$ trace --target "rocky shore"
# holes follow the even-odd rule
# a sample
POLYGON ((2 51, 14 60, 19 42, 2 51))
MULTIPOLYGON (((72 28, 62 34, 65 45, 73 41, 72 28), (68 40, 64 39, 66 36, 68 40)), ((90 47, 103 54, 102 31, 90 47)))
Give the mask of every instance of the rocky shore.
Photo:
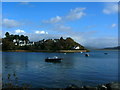
POLYGON ((96 87, 89 86, 85 86, 79 87, 75 85, 72 84, 68 86, 65 88, 57 88, 59 89, 53 88, 46 88, 36 89, 39 90, 120 90, 120 83, 114 82, 106 84, 96 86, 96 87))
POLYGON ((106 84, 96 86, 96 87, 87 86, 79 87, 75 85, 70 85, 64 90, 68 89, 67 90, 71 89, 84 90, 120 90, 120 83, 114 82, 106 84))
POLYGON ((3 88, 3 90, 5 89, 9 90, 8 89, 12 90, 14 89, 18 90, 16 89, 27 90, 120 90, 120 83, 114 82, 106 84, 96 86, 96 87, 89 86, 85 86, 79 87, 75 85, 72 84, 68 86, 65 88, 39 88, 25 87, 17 87, 13 85, 11 87, 11 83, 10 86, 8 83, 8 86, 3 88))

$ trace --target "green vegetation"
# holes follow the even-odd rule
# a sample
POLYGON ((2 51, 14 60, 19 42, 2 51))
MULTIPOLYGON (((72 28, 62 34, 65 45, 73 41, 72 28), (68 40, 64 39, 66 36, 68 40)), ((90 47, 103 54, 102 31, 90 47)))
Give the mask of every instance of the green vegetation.
POLYGON ((86 49, 81 45, 73 40, 73 39, 69 37, 65 39, 64 40, 62 36, 60 39, 49 39, 45 40, 45 39, 35 42, 31 42, 33 43, 31 44, 29 39, 28 36, 20 35, 15 35, 11 34, 11 35, 7 32, 6 31, 5 38, 2 38, 2 49, 5 50, 54 50, 52 51, 61 50, 88 50, 86 49))
MULTIPOLYGON (((16 35, 11 34, 11 35, 7 32, 6 31, 5 38, 2 38, 2 50, 12 50, 21 49, 23 48, 19 47, 19 44, 18 44, 20 40, 23 41, 28 42, 29 41, 28 36, 20 35, 22 36, 16 35), (16 40, 17 45, 16 46, 14 42, 13 44, 13 40, 16 40)), ((26 49, 25 47, 27 46, 22 47, 26 49)))
POLYGON ((10 73, 12 74, 8 73, 9 74, 3 76, 6 78, 2 78, 2 88, 3 90, 6 89, 10 90, 14 89, 27 90, 32 87, 30 86, 32 85, 30 85, 26 83, 24 83, 20 84, 18 79, 20 79, 16 76, 18 75, 14 72, 15 73, 10 73))

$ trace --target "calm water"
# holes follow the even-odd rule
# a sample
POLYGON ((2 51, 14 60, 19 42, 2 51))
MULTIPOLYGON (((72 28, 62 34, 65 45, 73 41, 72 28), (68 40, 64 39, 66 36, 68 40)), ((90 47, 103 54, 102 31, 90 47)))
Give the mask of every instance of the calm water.
POLYGON ((3 81, 6 82, 7 82, 6 75, 9 73, 16 73, 18 78, 19 84, 20 85, 24 83, 30 84, 33 87, 56 88, 63 88, 69 85, 70 84, 74 84, 79 86, 88 85, 97 86, 95 85, 101 84, 118 81, 118 51, 91 51, 89 57, 85 57, 84 54, 85 53, 66 53, 68 54, 60 53, 51 53, 31 52, 3 52, 2 62, 3 72, 3 81), (51 57, 54 56, 58 56, 64 58, 64 60, 60 63, 49 63, 44 60, 47 57, 51 57), (106 55, 105 56, 104 52, 105 52, 109 53, 106 55))

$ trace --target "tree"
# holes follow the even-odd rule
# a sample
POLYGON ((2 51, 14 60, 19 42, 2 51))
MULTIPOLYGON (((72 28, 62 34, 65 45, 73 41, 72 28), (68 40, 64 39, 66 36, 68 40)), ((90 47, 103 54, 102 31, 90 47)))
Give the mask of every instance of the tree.
POLYGON ((19 38, 19 35, 14 35, 14 39, 19 40, 20 36, 19 38))
POLYGON ((6 32, 5 35, 7 39, 10 35, 9 32, 6 32))
POLYGON ((25 36, 25 41, 29 41, 28 36, 25 36))
POLYGON ((23 41, 25 40, 25 39, 24 35, 21 35, 19 39, 23 41))
POLYGON ((71 38, 70 37, 66 38, 66 41, 74 42, 75 41, 71 38))
POLYGON ((60 39, 60 40, 64 40, 62 36, 60 39))
POLYGON ((14 43, 13 43, 7 39, 2 39, 2 44, 3 42, 2 47, 2 49, 5 50, 14 50, 15 48, 15 47, 14 43))
POLYGON ((12 42, 14 39, 14 35, 9 35, 9 39, 8 37, 7 39, 12 42))
POLYGON ((27 44, 29 40, 28 36, 20 35, 12 35, 11 33, 11 35, 7 32, 6 31, 5 36, 7 37, 3 38, 2 44, 3 42, 2 46, 3 50, 14 50, 18 49, 22 50, 20 49, 27 50, 55 50, 53 51, 60 50, 70 50, 74 48, 75 47, 79 46, 81 50, 82 49, 85 49, 83 46, 76 42, 70 37, 69 37, 65 39, 62 37, 61 37, 58 39, 53 39, 55 40, 51 39, 44 40, 46 39, 44 39, 40 41, 36 42, 35 43, 33 46, 26 46, 28 45, 23 46, 19 46, 19 43, 21 40, 26 42, 27 44), (14 43, 13 41, 15 38, 16 40, 17 41, 14 43), (16 43, 18 44, 16 45, 14 44, 16 43))

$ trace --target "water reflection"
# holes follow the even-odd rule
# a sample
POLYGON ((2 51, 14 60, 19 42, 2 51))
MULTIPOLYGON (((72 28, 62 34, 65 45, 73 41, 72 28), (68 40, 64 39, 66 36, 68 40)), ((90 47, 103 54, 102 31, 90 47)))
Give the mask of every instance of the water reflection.
POLYGON ((3 67, 4 65, 3 70, 8 70, 4 68, 6 68, 10 69, 14 71, 15 71, 22 68, 27 68, 28 63, 28 59, 26 55, 24 56, 20 55, 22 54, 17 55, 14 53, 8 53, 7 56, 3 54, 2 58, 3 56, 3 67))
POLYGON ((36 52, 38 53, 32 52, 3 52, 3 78, 6 74, 16 72, 20 80, 19 81, 20 83, 24 83, 32 84, 32 86, 37 87, 49 87, 47 88, 57 87, 55 88, 65 87, 70 84, 75 84, 79 86, 82 85, 95 85, 111 81, 116 81, 117 79, 117 60, 118 60, 116 52, 109 52, 109 54, 108 55, 104 55, 104 53, 100 51, 101 52, 97 51, 98 52, 90 52, 90 56, 86 58, 84 55, 84 53, 66 53, 68 54, 60 53, 42 53, 36 52), (48 57, 54 57, 52 56, 57 56, 63 58, 62 62, 56 62, 48 63, 50 62, 45 62, 45 58, 48 57), (104 61, 104 65, 103 63, 104 61))

